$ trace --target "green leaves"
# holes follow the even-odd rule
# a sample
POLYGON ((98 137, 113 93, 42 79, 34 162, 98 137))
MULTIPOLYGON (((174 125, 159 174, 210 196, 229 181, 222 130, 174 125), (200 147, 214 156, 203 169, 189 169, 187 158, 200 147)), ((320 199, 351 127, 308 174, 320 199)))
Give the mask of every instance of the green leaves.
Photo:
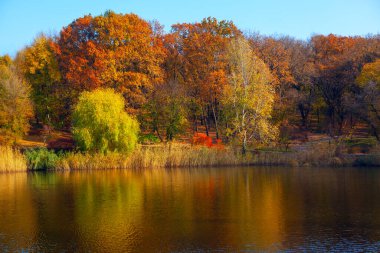
POLYGON ((137 121, 127 114, 124 110, 124 100, 122 96, 111 89, 98 89, 91 92, 84 92, 80 95, 78 104, 76 106, 73 115, 73 126, 72 130, 74 139, 81 150, 86 151, 105 153, 110 152, 130 152, 135 148, 138 138, 139 126, 137 121))

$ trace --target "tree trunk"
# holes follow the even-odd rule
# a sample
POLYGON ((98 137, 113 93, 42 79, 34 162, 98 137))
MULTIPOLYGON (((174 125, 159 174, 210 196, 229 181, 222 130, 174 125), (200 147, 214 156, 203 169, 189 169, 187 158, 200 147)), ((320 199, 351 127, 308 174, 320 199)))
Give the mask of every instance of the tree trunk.
POLYGON ((215 126, 216 132, 216 139, 219 139, 219 133, 217 120, 215 107, 212 105, 212 109, 215 126))
POLYGON ((247 150, 247 140, 246 131, 243 136, 242 147, 242 155, 244 155, 245 157, 247 150))
POLYGON ((209 136, 209 129, 207 119, 206 115, 205 117, 203 106, 202 109, 202 115, 205 126, 206 131, 206 135, 209 136))

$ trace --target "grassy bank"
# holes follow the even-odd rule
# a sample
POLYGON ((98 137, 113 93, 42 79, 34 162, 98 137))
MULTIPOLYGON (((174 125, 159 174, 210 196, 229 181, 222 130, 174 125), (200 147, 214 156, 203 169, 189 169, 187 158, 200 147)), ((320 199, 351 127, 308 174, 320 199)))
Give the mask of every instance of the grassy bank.
POLYGON ((27 163, 25 157, 21 154, 19 150, 6 146, 0 146, 0 172, 10 172, 27 171, 27 163))
POLYGON ((140 147, 131 154, 127 156, 122 154, 113 153, 106 155, 95 155, 76 153, 68 153, 58 162, 56 168, 64 170, 73 169, 77 170, 106 169, 138 169, 161 168, 169 168, 182 167, 195 168, 193 167, 228 166, 249 164, 250 160, 229 149, 222 150, 203 147, 193 147, 189 145, 177 144, 169 144, 167 145, 140 147))
POLYGON ((193 146, 186 144, 171 143, 171 144, 152 146, 140 146, 132 153, 128 155, 117 153, 110 153, 106 155, 74 152, 58 153, 43 148, 28 150, 22 154, 17 150, 7 147, 0 147, 0 171, 4 172, 34 170, 84 170, 107 169, 140 169, 163 168, 179 168, 184 167, 188 168, 205 167, 238 166, 282 166, 303 167, 336 166, 334 167, 347 166, 380 166, 380 160, 379 155, 375 154, 363 156, 358 156, 346 154, 342 154, 340 149, 333 145, 326 143, 322 143, 311 145, 306 149, 289 152, 282 152, 270 151, 262 152, 250 152, 246 155, 242 156, 239 149, 235 149, 228 147, 222 149, 199 146, 193 146))
POLYGON ((184 167, 188 168, 205 167, 238 166, 282 166, 305 167, 334 166, 336 167, 357 165, 362 166, 380 166, 378 155, 374 154, 365 159, 351 155, 341 154, 339 149, 336 146, 325 143, 321 143, 312 145, 307 149, 290 152, 252 152, 243 157, 238 149, 227 148, 223 149, 218 149, 172 143, 172 144, 140 147, 131 154, 127 156, 122 154, 113 153, 106 155, 96 155, 76 153, 67 153, 59 160, 55 168, 61 170, 82 170, 105 169, 139 169, 162 168, 179 168, 184 167))

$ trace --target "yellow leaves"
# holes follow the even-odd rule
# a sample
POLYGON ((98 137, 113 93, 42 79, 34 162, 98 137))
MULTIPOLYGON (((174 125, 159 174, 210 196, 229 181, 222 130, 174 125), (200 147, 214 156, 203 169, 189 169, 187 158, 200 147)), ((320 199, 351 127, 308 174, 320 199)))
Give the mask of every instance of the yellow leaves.
POLYGON ((272 77, 268 68, 263 61, 254 54, 247 40, 240 36, 239 38, 232 40, 228 50, 228 55, 230 70, 229 84, 225 90, 224 97, 224 102, 226 107, 231 113, 230 119, 233 128, 228 131, 238 133, 243 143, 243 147, 251 139, 262 142, 270 140, 277 136, 278 130, 270 121, 274 103, 274 88, 271 81, 272 77))
POLYGON ((371 82, 373 82, 378 86, 376 87, 380 88, 380 59, 377 59, 377 60, 371 63, 368 63, 363 66, 361 73, 356 80, 358 84, 362 87, 366 86, 367 85, 371 82))

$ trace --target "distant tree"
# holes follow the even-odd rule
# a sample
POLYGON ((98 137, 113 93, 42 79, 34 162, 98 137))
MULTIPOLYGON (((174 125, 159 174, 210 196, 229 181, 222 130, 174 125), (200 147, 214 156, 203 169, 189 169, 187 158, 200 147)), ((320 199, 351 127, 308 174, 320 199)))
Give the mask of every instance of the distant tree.
POLYGON ((32 44, 19 52, 17 55, 15 62, 17 69, 23 76, 31 86, 32 90, 32 97, 35 107, 35 115, 38 123, 41 122, 50 125, 62 125, 65 115, 64 109, 61 103, 63 92, 59 92, 61 81, 61 77, 55 53, 53 51, 52 47, 53 39, 42 34, 36 38, 32 44))
POLYGON ((380 141, 379 130, 380 132, 380 59, 378 59, 374 62, 368 63, 363 66, 361 73, 356 80, 362 90, 362 91, 357 97, 359 102, 356 108, 358 113, 362 120, 367 122, 376 138, 380 141))
POLYGON ((319 35, 312 37, 311 42, 313 50, 315 67, 316 72, 313 78, 313 82, 318 89, 326 105, 326 112, 328 120, 328 132, 332 135, 338 135, 342 134, 343 125, 347 116, 351 112, 350 98, 356 91, 355 81, 360 72, 361 67, 367 62, 372 61, 379 53, 378 49, 380 40, 367 39, 360 37, 342 37, 331 34, 327 36, 319 35))
POLYGON ((291 70, 291 58, 290 51, 285 46, 281 38, 270 37, 252 34, 248 36, 251 45, 254 52, 269 68, 273 77, 272 81, 276 92, 276 96, 275 110, 274 119, 281 124, 287 124, 287 122, 292 115, 293 111, 293 94, 294 90, 291 88, 296 84, 291 70))
POLYGON ((74 139, 79 148, 84 151, 105 153, 110 151, 113 152, 130 152, 135 148, 138 138, 139 126, 137 121, 125 112, 125 103, 122 95, 116 93, 111 89, 98 89, 91 92, 84 92, 80 95, 78 103, 75 107, 73 115, 73 125, 72 130, 74 139))
POLYGON ((0 134, 4 139, 3 141, 7 143, 15 143, 17 139, 21 137, 29 131, 29 121, 33 116, 33 105, 30 99, 30 86, 16 74, 13 67, 9 55, 4 57, 0 57, 0 134))
POLYGON ((317 93, 316 87, 313 85, 312 78, 315 74, 313 59, 313 54, 311 45, 307 42, 299 40, 296 40, 290 37, 283 37, 279 40, 283 45, 289 56, 289 69, 293 78, 290 88, 287 93, 288 97, 287 113, 288 117, 294 117, 293 108, 298 110, 301 121, 301 126, 307 129, 309 126, 309 117, 313 109, 316 109, 317 93))
POLYGON ((232 40, 228 50, 228 55, 230 70, 229 82, 225 90, 224 97, 225 110, 229 111, 227 134, 237 138, 242 146, 242 154, 246 153, 248 143, 253 141, 265 143, 273 139, 277 136, 277 127, 271 123, 271 118, 274 104, 275 92, 270 71, 263 61, 255 55, 248 41, 241 36, 236 39, 232 40))

